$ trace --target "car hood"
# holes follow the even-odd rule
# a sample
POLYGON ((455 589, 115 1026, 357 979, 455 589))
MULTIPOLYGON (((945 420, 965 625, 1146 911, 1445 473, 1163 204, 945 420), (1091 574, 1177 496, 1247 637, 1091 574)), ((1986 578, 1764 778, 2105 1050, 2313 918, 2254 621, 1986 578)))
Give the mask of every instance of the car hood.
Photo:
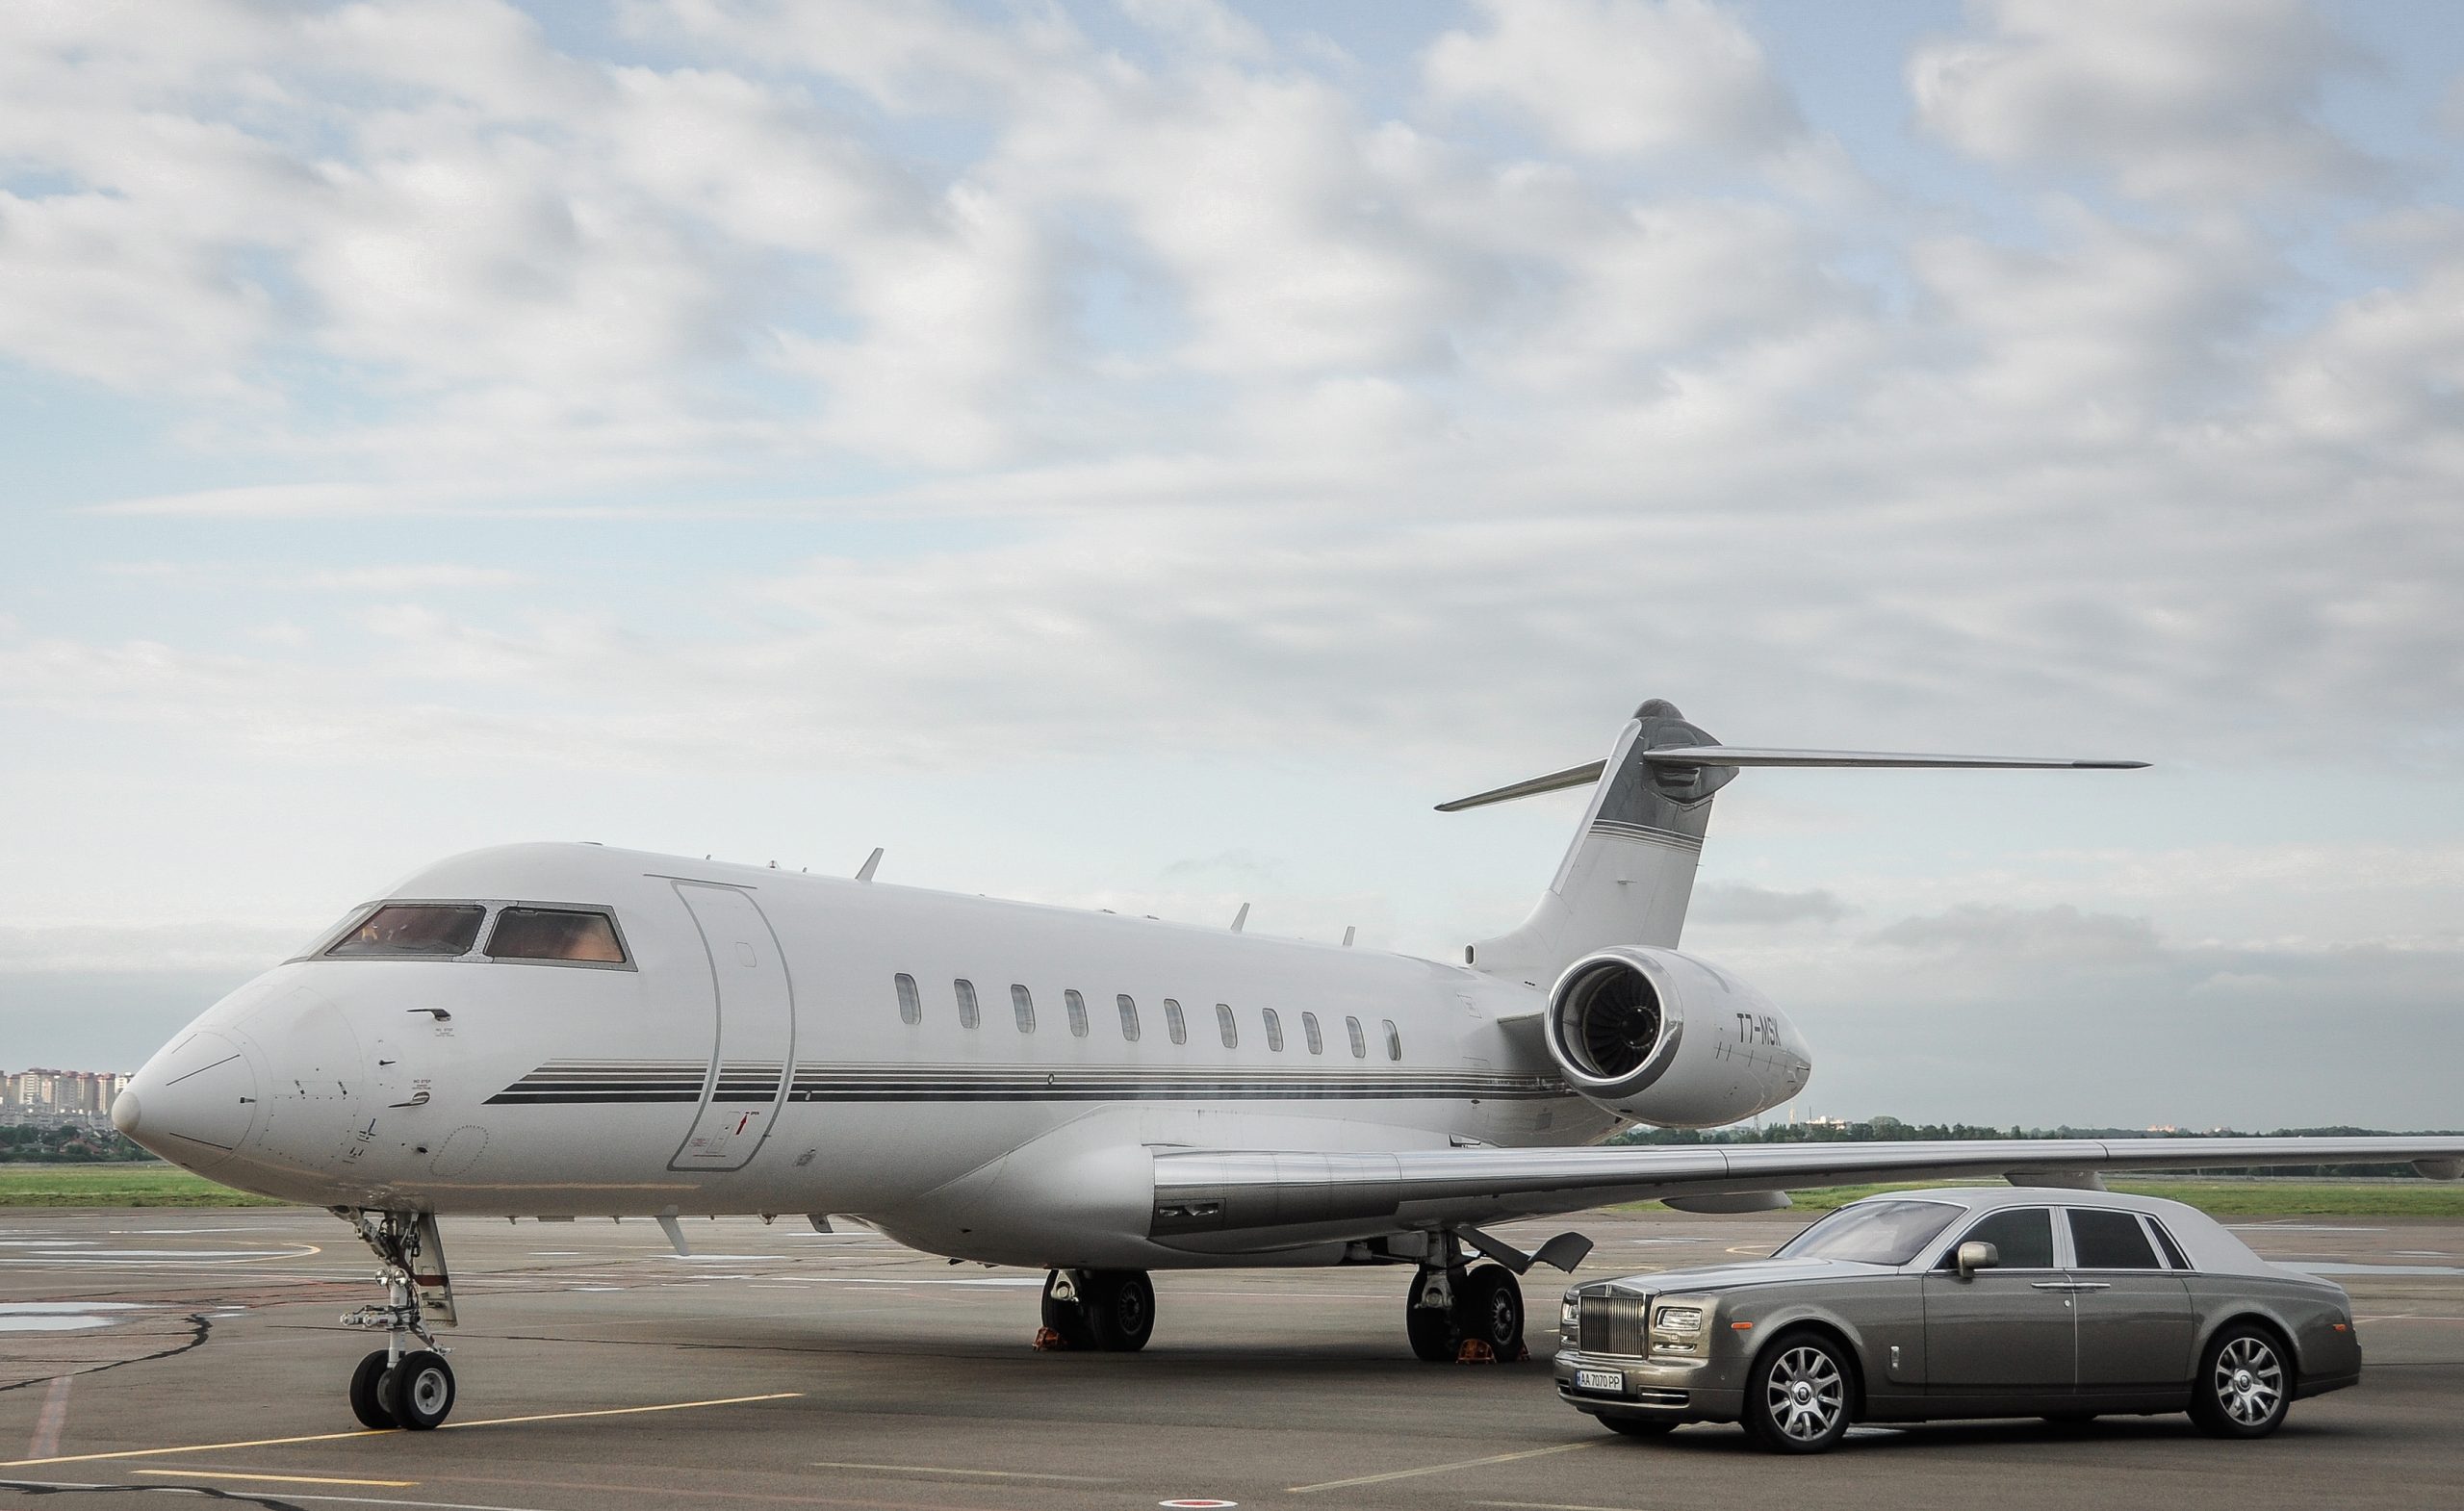
POLYGON ((1695 1268, 1630 1276, 1605 1283, 1604 1289, 1662 1294, 1678 1292, 1702 1292, 1776 1283, 1867 1277, 1896 1272, 1889 1267, 1846 1261, 1772 1259, 1695 1268))

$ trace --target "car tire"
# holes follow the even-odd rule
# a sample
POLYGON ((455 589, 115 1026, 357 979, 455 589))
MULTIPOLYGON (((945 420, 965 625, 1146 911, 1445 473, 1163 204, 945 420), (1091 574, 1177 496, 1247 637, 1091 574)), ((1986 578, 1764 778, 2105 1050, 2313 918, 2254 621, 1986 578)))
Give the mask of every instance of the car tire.
POLYGON ((2254 1439, 2272 1434, 2283 1421, 2293 1396, 2295 1381, 2290 1353, 2278 1335, 2254 1323, 2237 1322, 2220 1329, 2202 1352, 2188 1412, 2199 1430, 2217 1438, 2254 1439))
POLYGON ((1598 1420, 1610 1430, 1624 1436, 1637 1438, 1656 1438, 1668 1435, 1679 1425, 1678 1421, 1668 1419, 1602 1414, 1598 1420))
POLYGON ((1794 1454, 1816 1453, 1830 1449, 1843 1438, 1851 1420, 1855 1393, 1850 1364, 1842 1347, 1821 1334, 1803 1332, 1781 1336, 1758 1356, 1747 1376, 1743 1426, 1758 1446, 1770 1451, 1794 1454))

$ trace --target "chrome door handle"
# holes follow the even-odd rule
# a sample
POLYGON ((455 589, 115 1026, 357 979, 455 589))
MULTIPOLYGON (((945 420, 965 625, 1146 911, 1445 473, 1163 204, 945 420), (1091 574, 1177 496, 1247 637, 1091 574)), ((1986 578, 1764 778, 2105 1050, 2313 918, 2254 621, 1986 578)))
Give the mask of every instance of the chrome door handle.
POLYGON ((2089 1292, 2099 1291, 2111 1288, 2111 1284, 2106 1282, 2078 1281, 2070 1283, 2070 1289, 2074 1292, 2089 1292))
POLYGON ((2071 1283, 2065 1281, 2043 1281, 2031 1283, 2033 1289, 2042 1291, 2066 1293, 2075 1289, 2071 1283))

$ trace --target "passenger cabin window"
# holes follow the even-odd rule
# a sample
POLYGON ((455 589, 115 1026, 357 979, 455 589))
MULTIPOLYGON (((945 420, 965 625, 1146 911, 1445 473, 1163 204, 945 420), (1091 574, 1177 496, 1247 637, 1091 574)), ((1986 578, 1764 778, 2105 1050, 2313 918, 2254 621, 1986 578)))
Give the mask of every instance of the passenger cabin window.
POLYGON ((1013 984, 1010 989, 1017 1030, 1023 1035, 1032 1034, 1036 1026, 1035 1009, 1030 992, 1023 985, 1013 984))
POLYGON ((1307 1049, 1311 1055, 1322 1055, 1323 1041, 1319 1021, 1314 1012, 1304 1012, 1302 1015, 1302 1027, 1307 1049))
POLYGON ((1402 1052, 1399 1029, 1394 1020, 1381 1020, 1387 1053, 1391 1062, 1401 1062, 1402 1052))
POLYGON ((1278 1015, 1273 1009, 1264 1009, 1262 1012, 1268 1046, 1271 1052, 1281 1052, 1284 1047, 1284 1038, 1278 1015))
POLYGON ((2147 1219, 2147 1225, 2153 1234, 2169 1266, 2176 1270, 2190 1271, 2193 1268, 2172 1237, 2163 1223, 2151 1217, 2147 1219))
POLYGON ((510 906, 500 911, 485 952, 491 959, 599 964, 625 964, 625 954, 610 916, 599 911, 510 906))
POLYGON ((960 1024, 964 1030, 976 1030, 980 1022, 980 1011, 976 990, 971 982, 965 979, 957 979, 954 984, 960 1024))
POLYGON ((1163 999, 1168 1037, 1174 1045, 1185 1044, 1187 1036, 1186 1026, 1181 1007, 1175 999, 1163 999))
POLYGON ((1142 1031, 1138 1010, 1134 999, 1126 994, 1117 994, 1116 1001, 1122 1036, 1125 1041, 1134 1042, 1139 1040, 1142 1031))
MULTIPOLYGON (((2045 1269, 2055 1267, 2050 1209, 2008 1209, 1990 1214, 1964 1233, 1958 1242, 1980 1242, 1993 1244, 1998 1252, 2000 1269, 2045 1269)), ((1958 1243, 1953 1243, 1938 1268, 1955 1269, 1958 1243)))
POLYGON ((921 1022, 920 995, 914 979, 911 975, 900 973, 894 979, 901 1021, 911 1026, 921 1022))
POLYGON ((1227 1004, 1218 1003, 1216 1007, 1219 1035, 1222 1044, 1228 1049, 1238 1047, 1238 1027, 1232 1011, 1227 1004))
POLYGON ((1351 1052, 1356 1059, 1365 1059, 1367 1055, 1366 1040, 1361 1023, 1356 1017, 1347 1016, 1346 1023, 1351 1052))
POLYGON ((1071 1036, 1082 1038, 1088 1037, 1090 1030, 1088 1014, 1085 1002, 1081 993, 1074 989, 1065 989, 1065 1004, 1071 1036))
POLYGON ((465 955, 473 948, 486 909, 478 904, 389 904, 375 909, 342 939, 323 952, 330 958, 428 957, 448 958, 465 955))
POLYGON ((2072 1208, 2067 1213, 2074 1251, 2074 1268, 2081 1269, 2152 1270, 2164 1268, 2136 1213, 2072 1208))

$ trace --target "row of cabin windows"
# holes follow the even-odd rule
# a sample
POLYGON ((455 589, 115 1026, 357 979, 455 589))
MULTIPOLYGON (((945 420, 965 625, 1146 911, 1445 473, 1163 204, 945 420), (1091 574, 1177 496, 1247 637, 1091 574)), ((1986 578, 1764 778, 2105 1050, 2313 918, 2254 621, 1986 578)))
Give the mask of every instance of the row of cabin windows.
MULTIPOLYGON (((913 976, 902 972, 893 977, 901 1020, 911 1026, 922 1023, 923 1009, 919 987, 913 976)), ((953 983, 958 1020, 962 1029, 978 1029, 982 1011, 973 983, 961 978, 953 983)), ((1013 984, 1010 988, 1014 1019, 1019 1034, 1033 1034, 1037 1025, 1035 1002, 1027 986, 1013 984)), ((1070 1035, 1083 1038, 1091 1035, 1091 1021, 1085 998, 1077 989, 1066 989, 1063 995, 1070 1035)), ((1129 994, 1117 994, 1116 1000, 1122 1040, 1135 1043, 1142 1037, 1139 1006, 1129 994)), ((1161 1002, 1168 1036, 1174 1045, 1187 1043, 1187 1023, 1180 1002, 1168 998, 1161 1002)), ((1224 1048, 1238 1048, 1240 1028, 1232 1007, 1219 1002, 1214 1006, 1219 1034, 1224 1048)), ((1263 1009, 1261 1015, 1268 1049, 1280 1054, 1286 1046, 1281 1017, 1274 1009, 1263 1009)), ((1324 1039, 1317 1014, 1304 1011, 1300 1015, 1303 1037, 1311 1056, 1324 1053, 1324 1039)), ((1360 1019, 1348 1015, 1344 1020, 1352 1057, 1365 1060, 1369 1044, 1360 1019)), ((1380 1021, 1389 1061, 1403 1059, 1398 1025, 1392 1019, 1380 1021)))

